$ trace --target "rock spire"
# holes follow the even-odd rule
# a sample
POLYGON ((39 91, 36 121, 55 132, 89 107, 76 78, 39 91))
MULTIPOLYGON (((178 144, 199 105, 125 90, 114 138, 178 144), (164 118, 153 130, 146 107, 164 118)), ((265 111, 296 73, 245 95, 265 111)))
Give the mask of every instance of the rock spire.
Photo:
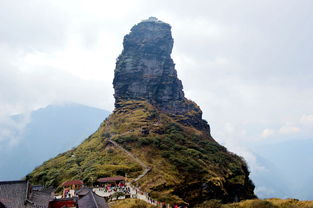
POLYGON ((150 18, 139 23, 131 28, 131 32, 124 37, 123 45, 124 47, 122 53, 117 59, 113 84, 115 92, 115 107, 119 108, 122 101, 131 100, 145 100, 155 106, 162 111, 176 117, 179 116, 180 122, 188 125, 192 125, 200 129, 210 129, 206 122, 202 120, 202 112, 198 106, 193 102, 185 98, 182 83, 178 78, 174 63, 171 57, 172 50, 174 41, 172 37, 170 25, 161 21, 154 17, 150 18))
POLYGON ((124 48, 116 63, 115 75, 113 83, 115 92, 116 105, 121 100, 146 100, 164 110, 174 113, 178 110, 174 108, 185 99, 183 89, 182 83, 177 77, 177 73, 175 69, 175 65, 171 57, 171 54, 173 46, 173 39, 171 33, 171 26, 151 16, 149 19, 145 20, 134 26, 129 34, 124 37, 123 44, 124 48))

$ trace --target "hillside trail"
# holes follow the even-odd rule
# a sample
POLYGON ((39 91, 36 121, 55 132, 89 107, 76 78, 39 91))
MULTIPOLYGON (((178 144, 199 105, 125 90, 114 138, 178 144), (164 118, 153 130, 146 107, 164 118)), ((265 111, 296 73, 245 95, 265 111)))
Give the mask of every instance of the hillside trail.
POLYGON ((137 157, 135 156, 130 152, 118 144, 110 138, 109 137, 107 141, 111 143, 115 146, 121 150, 125 153, 131 158, 135 161, 142 166, 143 170, 142 174, 141 174, 137 177, 130 182, 136 182, 142 178, 149 172, 151 171, 151 168, 149 167, 145 164, 137 157))
MULTIPOLYGON (((126 154, 133 160, 135 161, 142 166, 143 170, 141 174, 131 181, 125 184, 128 188, 129 187, 131 196, 132 195, 137 197, 136 198, 144 201, 150 204, 157 206, 162 206, 162 208, 165 204, 167 208, 171 207, 170 206, 169 204, 166 204, 162 202, 158 202, 158 201, 151 198, 148 193, 141 191, 139 187, 135 186, 136 182, 138 181, 149 173, 152 169, 152 168, 145 164, 142 160, 113 140, 114 137, 122 136, 128 134, 126 133, 118 134, 110 132, 109 128, 110 124, 106 124, 104 131, 106 133, 108 133, 107 136, 102 135, 102 136, 105 140, 113 145, 122 151, 126 154)), ((103 191, 100 191, 99 188, 95 189, 94 188, 95 193, 99 195, 99 196, 106 195, 103 191)))
POLYGON ((148 166, 141 160, 136 156, 113 140, 112 141, 112 137, 116 137, 125 135, 125 133, 123 134, 116 134, 109 131, 109 124, 106 124, 105 129, 105 133, 108 133, 108 137, 105 137, 107 140, 109 142, 119 149, 125 153, 132 159, 142 166, 143 170, 143 172, 129 183, 133 183, 136 182, 145 176, 151 171, 151 167, 148 166))
MULTIPOLYGON (((102 136, 105 140, 113 145, 119 149, 127 155, 133 160, 142 166, 143 170, 141 174, 131 181, 125 184, 128 188, 129 186, 130 192, 132 195, 136 195, 136 198, 139 199, 146 201, 146 202, 151 204, 156 205, 156 202, 149 197, 148 193, 142 192, 139 188, 135 186, 136 182, 138 181, 145 176, 151 171, 151 167, 147 165, 141 160, 136 156, 129 151, 124 148, 112 139, 115 137, 122 136, 126 134, 116 134, 109 131, 109 125, 107 124, 105 128, 105 133, 108 133, 107 136, 102 136)), ((98 187, 98 189, 94 189, 94 190, 99 196, 103 196, 107 194, 103 193, 98 187)))

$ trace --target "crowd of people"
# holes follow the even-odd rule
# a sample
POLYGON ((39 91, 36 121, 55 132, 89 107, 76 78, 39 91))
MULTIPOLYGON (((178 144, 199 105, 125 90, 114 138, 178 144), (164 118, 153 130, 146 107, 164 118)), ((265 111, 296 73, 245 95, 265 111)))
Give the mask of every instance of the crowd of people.
MULTIPOLYGON (((118 182, 120 183, 109 183, 105 184, 100 187, 97 187, 99 191, 102 191, 112 196, 116 197, 115 195, 118 193, 122 193, 124 196, 128 196, 127 195, 132 198, 135 198, 142 199, 149 203, 161 208, 186 208, 186 206, 177 205, 169 206, 171 205, 164 203, 166 202, 160 202, 151 198, 149 194, 141 191, 137 187, 129 186, 123 182, 118 182)), ((118 199, 119 197, 118 195, 116 199, 114 200, 118 199)))
POLYGON ((103 191, 109 193, 121 192, 125 194, 126 196, 126 194, 130 194, 130 188, 125 185, 126 184, 121 182, 117 184, 110 183, 106 184, 102 187, 99 187, 99 191, 103 191))

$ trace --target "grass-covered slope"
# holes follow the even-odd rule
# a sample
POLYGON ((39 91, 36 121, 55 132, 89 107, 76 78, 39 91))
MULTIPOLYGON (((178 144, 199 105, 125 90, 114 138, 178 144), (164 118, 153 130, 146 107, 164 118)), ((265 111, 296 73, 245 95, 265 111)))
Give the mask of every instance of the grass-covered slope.
POLYGON ((101 127, 97 131, 77 147, 64 153, 60 154, 54 158, 45 162, 26 177, 31 180, 33 184, 42 184, 46 186, 51 186, 61 188, 60 186, 64 181, 78 179, 83 180, 87 185, 91 185, 95 182, 97 178, 104 176, 120 175, 122 174, 129 173, 129 177, 134 177, 140 174, 142 170, 141 166, 134 162, 130 159, 118 149, 104 141, 101 135, 103 134, 103 128, 101 127))
POLYGON ((157 208, 157 207, 147 203, 144 201, 137 199, 126 199, 124 200, 114 201, 109 203, 110 208, 157 208))
POLYGON ((272 199, 268 199, 260 200, 261 199, 246 200, 236 203, 227 204, 223 204, 219 201, 217 200, 213 200, 207 201, 203 203, 200 205, 196 206, 196 208, 312 208, 313 206, 313 201, 300 201, 296 199, 286 199, 270 198, 272 199))
POLYGON ((76 148, 46 162, 27 176, 35 183, 58 186, 65 180, 74 179, 81 179, 90 184, 99 177, 112 175, 122 175, 126 173, 128 177, 134 177, 140 174, 141 166, 134 161, 126 154, 118 149, 107 145, 110 138, 129 151, 151 168, 150 172, 136 183, 143 190, 149 192, 152 198, 171 203, 179 203, 186 202, 193 205, 209 199, 220 199, 226 202, 254 197, 253 191, 254 187, 248 176, 248 171, 245 162, 238 156, 229 152, 225 148, 214 141, 207 132, 201 131, 191 126, 183 125, 170 116, 159 111, 153 106, 144 101, 127 101, 119 103, 119 106, 100 127, 98 131, 76 148))

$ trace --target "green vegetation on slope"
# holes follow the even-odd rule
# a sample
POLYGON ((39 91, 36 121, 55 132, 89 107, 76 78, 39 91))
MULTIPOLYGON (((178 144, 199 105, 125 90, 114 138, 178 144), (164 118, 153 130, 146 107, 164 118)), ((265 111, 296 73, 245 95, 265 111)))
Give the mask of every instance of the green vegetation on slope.
POLYGON ((126 200, 116 201, 109 203, 109 206, 112 208, 156 208, 156 206, 154 206, 143 201, 138 199, 124 199, 126 200))
POLYGON ((170 117, 162 113, 157 112, 154 107, 142 101, 128 101, 121 104, 122 107, 110 116, 108 125, 113 132, 120 132, 120 134, 113 136, 114 140, 130 151, 135 154, 152 167, 152 171, 139 182, 140 187, 151 194, 153 198, 171 203, 179 202, 198 203, 199 198, 217 198, 226 201, 232 201, 235 197, 242 198, 254 198, 253 191, 254 186, 247 176, 248 172, 245 162, 239 157, 229 152, 223 147, 217 143, 207 134, 189 126, 183 126, 170 117))
POLYGON ((45 162, 26 177, 31 180, 33 184, 42 184, 46 186, 60 187, 63 182, 69 180, 82 179, 86 184, 90 185, 96 181, 100 177, 105 177, 119 175, 123 175, 129 172, 128 176, 132 178, 140 174, 142 170, 141 166, 131 160, 120 150, 104 142, 101 136, 101 127, 100 129, 83 142, 82 144, 75 148, 59 155, 52 159, 45 162))
POLYGON ((35 170, 28 176, 33 182, 48 185, 58 186, 64 181, 71 179, 81 179, 89 185, 99 177, 126 174, 133 178, 141 172, 140 165, 133 161, 123 152, 114 147, 108 148, 107 139, 112 139, 129 151, 150 167, 151 171, 136 184, 144 191, 149 192, 152 198, 174 204, 178 203, 195 205, 207 199, 220 199, 224 202, 255 197, 253 193, 253 183, 249 180, 247 166, 241 158, 229 152, 223 147, 214 141, 207 132, 203 132, 191 126, 186 126, 177 122, 175 118, 160 112, 151 105, 144 101, 127 101, 119 103, 120 107, 101 125, 98 131, 76 148, 46 162, 35 170))
POLYGON ((196 206, 196 208, 313 208, 313 201, 300 201, 296 199, 280 199, 272 198, 274 199, 269 199, 261 200, 257 199, 251 200, 247 200, 236 203, 226 204, 222 204, 221 202, 217 200, 213 200, 207 201, 203 203, 200 205, 196 206))

